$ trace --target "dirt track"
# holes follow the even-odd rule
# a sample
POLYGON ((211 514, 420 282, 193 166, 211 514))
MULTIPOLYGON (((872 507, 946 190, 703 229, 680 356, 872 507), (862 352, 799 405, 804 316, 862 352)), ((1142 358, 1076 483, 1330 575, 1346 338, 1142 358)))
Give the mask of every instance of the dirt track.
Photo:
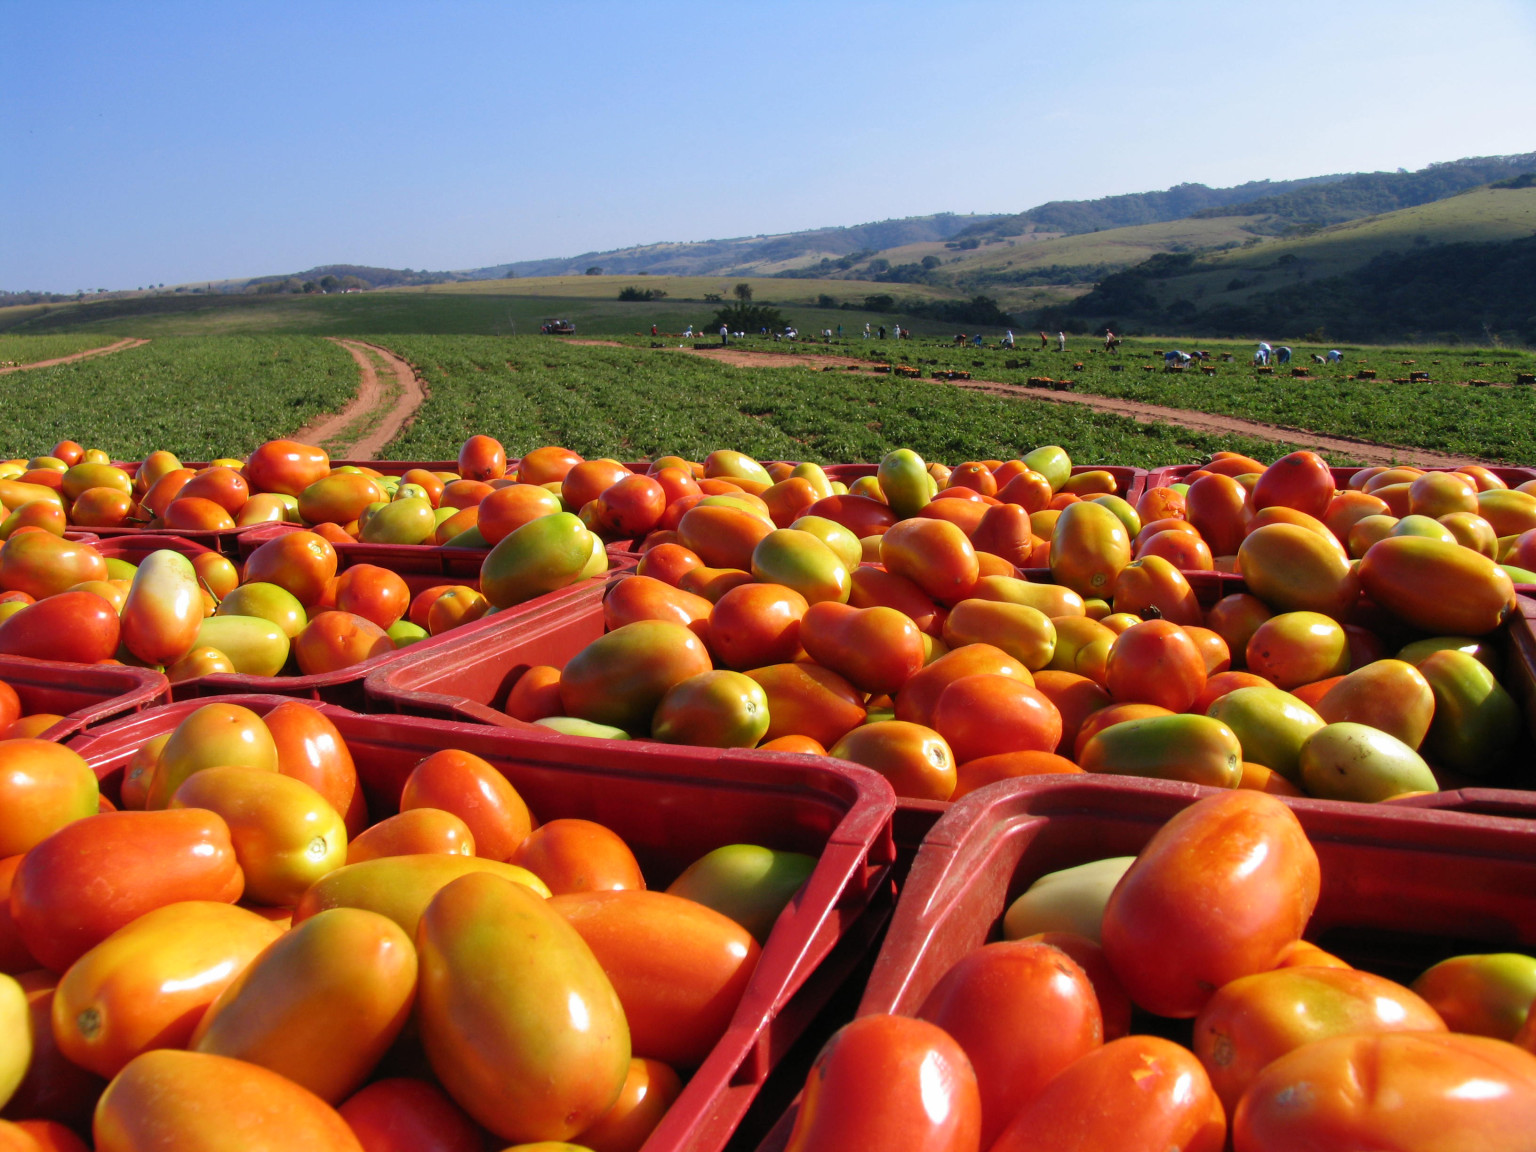
POLYGON ((332 337, 328 339, 349 351, 359 367, 360 383, 357 395, 342 411, 322 418, 294 433, 292 438, 303 443, 322 445, 329 441, 341 441, 330 454, 336 459, 371 460, 406 425, 425 398, 425 392, 410 365, 387 349, 358 341, 332 337), (398 392, 383 418, 374 423, 377 412, 385 398, 386 389, 381 382, 370 352, 384 360, 391 369, 398 392), (350 431, 356 439, 346 439, 350 431))
MULTIPOLYGON (((1346 437, 1321 435, 1306 430, 1191 410, 1185 410, 1084 393, 1053 391, 1000 382, 974 380, 953 382, 958 387, 1005 397, 1081 405, 1148 423, 1172 424, 1213 435, 1241 435, 1266 440, 1283 442, 1360 459, 1368 464, 1400 463, 1423 467, 1452 467, 1488 461, 1409 447, 1399 447, 1346 437)), ((739 367, 825 367, 869 369, 869 361, 833 355, 747 351, 727 348, 682 350, 739 367)))
POLYGON ((53 366, 74 362, 87 358, 130 349, 148 343, 146 338, 125 338, 109 345, 51 359, 0 368, 0 374, 53 366))

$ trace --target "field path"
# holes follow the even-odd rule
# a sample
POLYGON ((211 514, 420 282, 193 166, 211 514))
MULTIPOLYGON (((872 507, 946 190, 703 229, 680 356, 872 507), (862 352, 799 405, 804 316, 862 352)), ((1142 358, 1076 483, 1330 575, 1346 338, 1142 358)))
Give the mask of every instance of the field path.
POLYGON ((0 374, 53 366, 81 360, 86 358, 125 350, 147 344, 148 340, 144 338, 124 338, 112 344, 60 357, 0 368, 0 374))
MULTIPOLYGON (((1128 417, 1143 423, 1166 423, 1213 435, 1239 435, 1291 444, 1359 459, 1368 464, 1405 464, 1422 467, 1451 468, 1488 461, 1412 447, 1393 446, 1349 437, 1320 435, 1309 430, 1191 410, 1179 409, 1086 393, 1060 392, 1001 382, 973 380, 952 382, 955 386, 998 396, 1080 405, 1128 417)), ((799 353, 760 352, 730 349, 688 349, 682 350, 739 367, 805 367, 867 370, 870 362, 849 357, 799 353)))
POLYGON ((363 460, 374 459, 379 451, 399 433, 426 398, 423 386, 408 363, 384 348, 354 340, 327 337, 351 354, 359 367, 360 383, 357 395, 340 412, 323 417, 292 434, 292 438, 301 442, 327 447, 332 458, 363 460), (392 378, 387 385, 380 379, 375 358, 389 369, 392 378), (393 401, 387 409, 382 408, 387 401, 393 401))

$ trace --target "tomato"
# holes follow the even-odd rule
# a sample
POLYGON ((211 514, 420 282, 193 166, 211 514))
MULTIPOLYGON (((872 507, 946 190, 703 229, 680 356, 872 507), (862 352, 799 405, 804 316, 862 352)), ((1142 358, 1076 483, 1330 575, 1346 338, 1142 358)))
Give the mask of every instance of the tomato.
POLYGON ((561 698, 566 715, 624 728, 634 734, 647 733, 657 704, 671 687, 712 667, 702 641, 691 630, 670 621, 644 620, 622 626, 588 645, 567 664, 561 678, 561 698))
POLYGON ((518 462, 517 477, 520 482, 533 485, 540 485, 553 482, 562 482, 571 469, 583 462, 583 457, 573 451, 557 446, 546 446, 531 451, 518 462))
POLYGON ((1019 1109, 1027 1106, 1058 1073, 1103 1044, 1102 1016, 1094 989, 1083 969, 1065 953, 1047 944, 1014 941, 987 944, 970 952, 948 970, 925 999, 917 1015, 941 1028, 959 1044, 974 1067, 981 1100, 982 1147, 989 1147, 1019 1109))
POLYGON ((829 601, 810 605, 801 622, 800 640, 813 660, 847 678, 854 686, 864 692, 880 694, 896 693, 924 664, 924 648, 918 627, 900 611, 881 606, 860 609, 829 601))
POLYGON ((666 543, 647 549, 635 571, 637 575, 650 576, 676 587, 685 573, 701 566, 702 562, 696 554, 679 544, 666 543))
POLYGON ((270 710, 262 719, 276 747, 279 773, 312 787, 344 819, 349 837, 361 832, 367 825, 367 808, 350 752, 335 725, 315 707, 300 701, 287 701, 270 710))
POLYGON ((840 495, 835 494, 821 499, 805 510, 804 515, 824 518, 843 526, 859 539, 880 534, 897 522, 898 517, 885 503, 870 497, 852 494, 840 495))
POLYGON ((276 536, 257 547, 244 562, 243 578, 245 582, 264 582, 276 584, 290 592, 307 608, 317 604, 337 571, 337 555, 332 545, 314 532, 298 531, 276 536))
POLYGON ((567 818, 549 821, 530 833, 510 859, 509 863, 526 868, 545 882, 553 894, 646 888, 644 878, 632 852, 619 836, 604 826, 591 821, 567 818))
POLYGON ((1050 1082, 1032 1102, 1017 1113, 992 1148, 994 1152, 1043 1152, 1054 1149, 1179 1150, 1183 1152, 1220 1152, 1225 1145, 1226 1125, 1224 1113, 1199 1062, 1185 1049, 1160 1037, 1136 1035, 1115 1040, 1081 1058, 1050 1082))
POLYGON ((517 679, 510 690, 503 710, 511 717, 528 723, 561 714, 560 687, 561 671, 556 667, 545 665, 537 665, 529 668, 517 679))
POLYGON ((362 1147, 340 1116, 326 1103, 284 1077, 245 1062, 206 1054, 164 1050, 149 1052, 132 1062, 107 1088, 96 1113, 93 1131, 97 1152, 149 1152, 170 1147, 221 1152, 276 1152, 300 1147, 315 1152, 362 1152, 362 1147))
POLYGON ((713 568, 702 565, 683 574, 678 586, 682 589, 715 602, 732 589, 753 582, 753 575, 746 570, 713 568))
POLYGON ((898 797, 946 801, 951 798, 956 782, 954 755, 944 738, 932 728, 900 720, 866 723, 850 731, 830 749, 830 756, 859 763, 878 771, 890 781, 898 797))
POLYGON ((1219 989, 1196 1018, 1193 1047, 1229 1115, 1258 1073, 1272 1061, 1301 1046, 1329 1036, 1371 1032, 1444 1032, 1446 1025, 1431 1006, 1407 988, 1368 972, 1331 967, 1284 967, 1236 979, 1219 989))
POLYGON ((716 606, 705 598, 669 585, 653 577, 634 575, 615 581, 604 600, 604 625, 606 630, 611 631, 639 620, 666 620, 688 627, 702 638, 708 634, 710 617, 716 606))
POLYGON ((610 538, 641 538, 657 526, 667 504, 667 491, 656 479, 643 475, 625 475, 603 490, 594 503, 594 516, 598 531, 610 538))
POLYGON ((1111 895, 1104 917, 1103 942, 1106 956, 1135 1003, 1159 1015, 1195 1016, 1218 987, 1239 977, 1268 969, 1285 945, 1299 938, 1317 902, 1320 882, 1317 856, 1295 816, 1281 801, 1261 792, 1238 790, 1203 798, 1176 815, 1155 834, 1111 895))
POLYGON ((1126 565, 1121 571, 1114 590, 1113 605, 1115 612, 1126 612, 1138 615, 1150 615, 1149 609, 1156 608, 1161 619, 1184 625, 1197 625, 1202 622, 1203 614, 1193 591, 1180 569, 1161 555, 1150 553, 1126 565))
POLYGON ((383 628, 369 620, 345 611, 323 611, 314 615, 292 643, 293 653, 302 675, 318 675, 336 671, 395 650, 393 642, 383 628))
POLYGON ((439 507, 462 509, 478 506, 496 490, 484 482, 465 479, 460 479, 446 483, 439 501, 439 507))
POLYGON ((403 578, 391 570, 369 564, 356 564, 343 571, 337 579, 336 604, 338 610, 365 618, 381 628, 387 629, 404 615, 410 605, 411 594, 403 578))
POLYGON ((1053 579, 1084 596, 1110 597, 1114 593, 1119 573, 1131 560, 1130 539, 1122 522, 1108 508, 1096 503, 1085 502, 1068 506, 1056 522, 1051 538, 1050 563, 1053 579))
POLYGON ((941 520, 915 518, 892 526, 880 537, 880 558, 887 571, 895 575, 907 577, 932 599, 952 605, 966 598, 980 575, 976 553, 965 533, 954 524, 941 520))
POLYGON ((873 1015, 858 1018, 835 1033, 823 1048, 809 1074, 785 1152, 966 1152, 980 1147, 981 1101, 975 1072, 962 1047, 937 1026, 921 1020, 897 1016, 873 1015))
POLYGON ((531 830, 532 820, 526 804, 509 781, 488 762, 471 753, 446 748, 427 757, 417 764, 405 782, 400 801, 401 811, 419 808, 436 808, 455 814, 470 828, 478 856, 495 861, 508 861, 531 830))
POLYGON ((617 1101, 599 1120, 580 1134, 580 1147, 595 1152, 638 1152, 682 1090, 682 1083, 676 1072, 662 1062, 644 1058, 633 1058, 623 1088, 617 1101))
POLYGON ((1479 635, 1495 630, 1516 603, 1511 578, 1489 558, 1457 544, 1409 536, 1386 538, 1371 546, 1360 563, 1359 577, 1362 588, 1374 601, 1415 627, 1434 634, 1479 635))
POLYGON ((366 1152, 483 1152, 481 1130, 437 1087, 427 1081, 408 1077, 392 1077, 372 1082, 339 1106, 338 1111, 366 1152))
POLYGON ((1086 724, 1080 733, 1077 760, 1084 771, 1180 780, 1221 788, 1234 788, 1240 779, 1243 749, 1235 733, 1220 721, 1204 716, 1182 714, 1145 716, 1108 724, 1092 733, 1086 724))
POLYGON ((564 512, 538 518, 512 531, 493 547, 482 563, 480 575, 481 592, 494 607, 505 608, 562 587, 606 569, 606 556, 600 540, 589 531, 576 516, 564 512))
POLYGON ((475 621, 487 614, 491 606, 484 596, 464 584, 449 588, 434 600, 427 614, 426 629, 429 635, 435 636, 466 623, 475 621))
POLYGON ((940 695, 933 710, 933 727, 946 739, 958 764, 1000 754, 1029 751, 1053 753, 1062 739, 1062 717, 1047 695, 1015 677, 998 674, 963 677, 951 682, 940 695))
POLYGON ((1215 555, 1232 555, 1236 553, 1245 533, 1243 519, 1247 491, 1228 475, 1213 474, 1194 481, 1186 494, 1188 519, 1215 555))
POLYGON ((1110 967, 1099 944, 1094 939, 1069 931, 1046 931, 1020 938, 1021 942, 1050 945, 1067 954, 1083 971, 1088 978, 1100 1009, 1103 1023, 1103 1041, 1108 1042, 1130 1034, 1132 1004, 1110 967))
POLYGON ((955 606, 943 623, 942 638, 952 649, 978 643, 987 643, 1008 653, 1032 672, 1043 669, 1053 660, 1057 639, 1056 628, 1044 612, 1024 604, 968 598, 955 606))
POLYGON ((1294 784, 1301 784, 1300 758, 1302 747, 1311 735, 1324 727, 1325 721, 1300 699, 1267 683, 1256 686, 1233 688, 1208 706, 1207 715, 1227 725, 1240 740, 1243 759, 1272 769, 1294 784))
POLYGON ((296 497, 309 485, 328 474, 330 470, 329 458, 322 449, 288 440, 275 440, 261 445, 245 462, 243 471, 252 491, 280 493, 296 497))
POLYGON ((1273 523, 1256 529, 1245 538, 1238 552, 1238 568, 1253 594, 1273 608, 1282 611, 1308 610, 1341 619, 1355 604, 1359 582, 1350 569, 1348 557, 1330 534, 1323 536, 1295 524, 1273 523))
POLYGON ((202 497, 179 496, 166 507, 162 517, 165 528, 174 531, 201 530, 230 530, 236 527, 234 519, 220 504, 202 497))
POLYGON ((111 935, 73 963, 60 981, 52 1007, 53 1029, 61 1051, 72 1061, 103 1076, 113 1077, 126 1063, 149 1048, 184 1047, 203 1011, 258 953, 282 933, 283 928, 248 910, 216 902, 185 901, 151 910, 111 935))
POLYGON ((423 912, 439 891, 452 881, 472 873, 487 873, 522 885, 544 898, 550 894, 547 885, 525 868, 483 858, 443 853, 419 853, 384 857, 348 865, 327 875, 305 892, 291 915, 295 925, 326 909, 340 907, 362 908, 389 917, 414 939, 423 912))
POLYGON ((236 858, 245 877, 245 899, 274 907, 290 907, 316 880, 346 863, 346 832, 342 819, 317 791, 300 781, 281 774, 236 767, 210 767, 192 775, 176 791, 169 807, 213 811, 228 824, 236 858))
POLYGON ((19 855, 75 820, 93 815, 97 809, 99 791, 94 773, 77 753, 55 742, 31 739, 0 740, 0 859, 19 855))
POLYGON ((714 605, 708 621, 708 645, 716 659, 729 668, 745 670, 793 660, 801 650, 800 627, 809 606, 800 592, 777 584, 746 584, 728 591, 714 605))
POLYGON ((1027 668, 1007 652, 990 644, 973 643, 944 654, 913 674, 896 696, 896 719, 923 725, 931 724, 934 709, 941 694, 952 682, 966 676, 981 674, 1001 674, 1017 678, 1026 684, 1033 684, 1033 677, 1027 668))
POLYGON ((374 912, 336 907, 305 920, 264 950, 220 993, 199 1022, 189 1042, 190 1050, 243 1060, 277 1072, 333 1104, 357 1089, 392 1043, 409 1016, 416 986, 417 960, 413 943, 393 921, 374 912))
POLYGON ((781 663, 750 670, 746 674, 761 686, 768 700, 769 726, 762 739, 769 742, 788 736, 811 738, 824 748, 831 746, 865 720, 864 695, 837 672, 813 663, 781 663))
POLYGON ((1435 652, 1419 661, 1417 667, 1435 695, 1434 713, 1424 748, 1441 767, 1475 776, 1487 775, 1506 758, 1520 732, 1520 712, 1513 699, 1484 664, 1464 651, 1448 649, 1435 652))
POLYGON ((499 441, 487 435, 477 434, 469 438, 461 447, 458 457, 458 472, 465 480, 486 481, 502 478, 507 472, 507 459, 505 451, 499 441))
POLYGON ((108 600, 88 591, 67 591, 27 605, 0 622, 0 653, 80 663, 97 663, 112 657, 117 650, 120 633, 120 621, 116 610, 108 600))
POLYGON ((661 742, 716 747, 753 747, 764 737, 770 722, 766 695, 758 683, 740 672, 728 670, 709 670, 673 685, 658 704, 651 720, 651 736, 661 742))
POLYGON ((1045 668, 1034 675, 1034 685, 1056 708, 1062 720, 1062 733, 1056 749, 1064 754, 1071 754, 1083 723, 1090 714, 1111 704, 1112 700, 1104 689, 1089 678, 1074 673, 1045 668))
POLYGON ((1523 1147, 1536 1120, 1536 1057, 1507 1043, 1482 1037, 1449 1034, 1395 1032, 1333 1037, 1302 1046, 1270 1063, 1253 1081, 1233 1116, 1234 1144, 1242 1152, 1288 1152, 1301 1148, 1411 1148, 1425 1152, 1523 1147))
POLYGON ((1315 708, 1326 723, 1349 721, 1368 724, 1390 734, 1415 749, 1421 745, 1430 727, 1435 707, 1434 694, 1428 682, 1415 666, 1404 661, 1382 659, 1370 663, 1346 675, 1327 691, 1315 708))
POLYGON ((851 572, 849 605, 856 608, 867 608, 881 606, 894 609, 911 619, 921 630, 931 635, 937 635, 941 629, 941 615, 932 599, 908 577, 893 574, 873 565, 862 565, 851 572))
POLYGON ((792 588, 813 604, 825 601, 847 603, 850 591, 850 574, 841 557, 825 542, 811 533, 790 528, 781 528, 773 531, 758 542, 750 558, 751 571, 758 581, 792 588))
POLYGON ((1298 451, 1281 458, 1262 472, 1253 492, 1252 507, 1257 510, 1276 505, 1289 507, 1319 518, 1323 516, 1334 494, 1334 481, 1328 463, 1315 453, 1308 451, 1298 451))
POLYGON ((1349 643, 1344 629, 1334 620, 1317 612, 1296 611, 1279 614, 1264 622, 1249 639, 1244 658, 1250 671, 1269 680, 1282 689, 1288 689, 1347 672, 1349 667, 1349 643))
POLYGON ((475 855, 473 835, 463 820, 449 812, 431 808, 418 808, 405 811, 374 824, 349 842, 347 849, 346 864, 352 864, 387 857, 430 853, 469 856, 475 855))
POLYGON ((1536 998, 1536 958, 1516 953, 1457 956, 1438 963, 1424 972, 1412 985, 1413 991, 1427 1000, 1452 1031, 1512 1041, 1520 1031, 1536 998))
MULTIPOLYGON (((625 1012, 612 984, 577 931, 548 903, 521 886, 490 876, 468 874, 442 888, 423 914, 416 938, 420 955, 420 979, 416 1014, 424 1048, 442 1085, 475 1119, 506 1140, 521 1141, 571 1138, 601 1117, 617 1099, 628 1072, 631 1048, 625 1012)), ((674 940, 652 952, 682 952, 674 940)), ((588 901, 594 897, 566 897, 562 901, 588 901)))
POLYGON ((241 894, 244 883, 224 821, 214 813, 192 809, 174 812, 118 812, 90 816, 65 826, 28 852, 17 872, 11 892, 11 908, 19 932, 29 951, 44 965, 60 972, 113 932, 155 908, 186 900, 234 902, 241 894))
POLYGON ((1106 669, 1105 686, 1116 701, 1151 703, 1178 713, 1187 710, 1199 695, 1205 684, 1205 661, 1191 637, 1176 624, 1165 620, 1149 620, 1130 628, 1116 637, 1110 649, 1106 669))

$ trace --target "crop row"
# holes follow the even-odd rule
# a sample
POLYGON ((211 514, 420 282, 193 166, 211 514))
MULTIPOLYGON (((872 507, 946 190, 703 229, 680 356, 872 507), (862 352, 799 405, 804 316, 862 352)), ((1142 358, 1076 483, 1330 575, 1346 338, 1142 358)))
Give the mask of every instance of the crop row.
POLYGON ((58 334, 18 336, 0 333, 0 367, 30 363, 69 355, 113 343, 119 338, 103 333, 66 333, 58 334))
POLYGON ((542 337, 378 337, 417 367, 430 395, 414 421, 383 453, 397 459, 450 458, 469 435, 492 434, 513 454, 556 442, 588 456, 614 455, 627 460, 668 451, 699 457, 724 444, 761 458, 843 461, 876 460, 893 447, 908 447, 933 460, 1006 458, 1043 443, 1059 443, 1076 459, 1148 467, 1189 460, 1225 447, 1276 454, 1276 445, 1201 435, 1170 426, 1139 424, 1127 418, 1046 402, 969 393, 930 382, 796 368, 740 369, 676 352, 574 345, 542 337))
POLYGON ((0 456, 32 456, 65 436, 122 458, 136 459, 155 449, 168 448, 188 459, 247 454, 264 441, 294 431, 318 414, 339 409, 357 392, 358 368, 346 351, 326 341, 310 337, 230 336, 213 338, 158 339, 140 347, 59 366, 14 373, 5 378, 6 419, 0 433, 0 456))

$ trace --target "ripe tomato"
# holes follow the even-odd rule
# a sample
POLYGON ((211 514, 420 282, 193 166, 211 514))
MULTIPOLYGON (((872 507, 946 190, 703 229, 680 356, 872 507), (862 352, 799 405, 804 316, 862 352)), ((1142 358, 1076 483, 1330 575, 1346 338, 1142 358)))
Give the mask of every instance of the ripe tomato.
POLYGON ((350 752, 335 725, 323 714, 308 704, 296 700, 282 703, 268 712, 263 719, 277 750, 278 772, 308 785, 321 795, 344 820, 349 837, 361 833, 368 823, 366 804, 350 752))
POLYGON ((933 726, 949 744, 958 764, 999 754, 1030 751, 1053 753, 1062 740, 1062 717, 1046 694, 1014 677, 994 673, 956 679, 941 694, 933 710, 933 726))
POLYGON ((809 738, 824 748, 831 746, 865 720, 864 696, 842 676, 818 664, 797 662, 776 664, 750 670, 747 675, 761 685, 768 700, 769 726, 764 736, 766 742, 793 736, 809 738))
POLYGON ((1036 775, 1080 773, 1084 770, 1072 761, 1053 752, 1037 751, 1023 751, 989 755, 959 763, 956 770, 956 786, 950 800, 957 800, 980 788, 1000 780, 1036 775))
POLYGON ((504 711, 515 719, 530 723, 540 719, 560 715, 562 711, 560 696, 560 669, 547 665, 536 665, 527 669, 517 680, 509 691, 504 711))
POLYGON ((861 691, 879 694, 896 693, 924 664, 923 638, 916 625, 902 613, 882 606, 860 609, 829 600, 809 606, 801 622, 800 639, 812 659, 845 677, 861 691))
POLYGON ((1536 1056, 1503 1041, 1457 1034, 1396 1032, 1332 1037, 1302 1046, 1267 1065, 1253 1081, 1233 1116, 1234 1145, 1243 1152, 1289 1152, 1301 1148, 1412 1148, 1424 1152, 1525 1147, 1536 1124, 1536 1056))
POLYGON ((831 1036, 811 1069, 785 1152, 967 1152, 980 1146, 981 1104, 975 1072, 963 1049, 939 1027, 918 1019, 872 1014, 855 1020, 831 1036))
POLYGON ((954 681, 967 676, 982 674, 999 674, 1014 677, 1026 684, 1033 684, 1033 676, 1021 662, 998 647, 985 643, 972 643, 944 654, 911 676, 896 697, 896 719, 923 725, 931 725, 934 709, 943 691, 954 681))
POLYGON ((370 564, 355 564, 338 575, 336 590, 336 606, 341 611, 360 616, 386 630, 404 615, 411 602, 411 594, 403 578, 391 570, 370 564))
POLYGON ((385 630, 372 621, 345 611, 323 611, 316 614, 292 642, 294 656, 302 675, 318 675, 340 670, 394 650, 394 645, 385 630))
POLYGON ((274 492, 296 497, 308 486, 328 474, 330 470, 329 458, 322 449, 288 440, 274 440, 258 447, 245 462, 243 472, 253 492, 274 492))
MULTIPOLYGON (((55 742, 32 739, 0 739, 0 859, 22 854, 67 824, 97 812, 99 790, 94 773, 77 753, 55 742)), ((0 717, 7 728, 17 717, 0 717)), ((13 701, 14 691, 4 686, 13 701)))
POLYGON ((339 1106, 338 1111, 366 1152, 482 1152, 483 1144, 479 1127, 439 1088, 425 1080, 408 1077, 392 1077, 372 1082, 339 1106))
POLYGON ((461 750, 445 749, 424 758, 408 776, 400 800, 401 811, 417 808, 438 808, 457 815, 469 826, 479 856, 489 860, 508 861, 531 830, 531 817, 526 804, 507 779, 484 759, 461 750))
POLYGON ((1065 953, 1047 944, 1012 941, 987 944, 968 953, 945 974, 925 999, 917 1015, 941 1028, 961 1046, 976 1072, 982 1112, 982 1147, 989 1147, 1020 1108, 1027 1106, 1056 1075, 1103 1043, 1102 1017, 1094 989, 1083 969, 1065 953))
POLYGON ((621 464, 611 459, 586 460, 574 466, 563 478, 561 494, 566 508, 570 510, 579 510, 590 501, 598 499, 604 491, 631 473, 621 464))
POLYGON ((612 631, 588 645, 568 662, 561 677, 561 697, 565 714, 626 729, 633 734, 647 734, 655 708, 671 687, 713 667, 702 641, 690 629, 669 621, 639 620, 612 631))
POLYGON ((889 780, 898 797, 946 801, 952 797, 956 781, 955 762, 952 752, 942 736, 931 728, 910 722, 894 720, 865 724, 849 732, 831 748, 829 755, 862 764, 879 772, 889 780))
POLYGON ((690 550, 677 543, 666 543, 647 549, 636 570, 637 575, 650 576, 676 587, 685 573, 702 565, 700 558, 690 550))
POLYGON ((1285 946, 1299 938, 1316 904, 1320 886, 1318 859, 1298 820, 1284 803, 1262 792, 1238 790, 1204 798, 1176 815, 1154 835, 1110 897, 1103 920, 1104 952, 1135 1003, 1162 1016, 1195 1016, 1218 987, 1240 977, 1269 969, 1285 946))
POLYGON ((965 533, 954 524, 941 520, 915 518, 892 526, 881 537, 880 551, 881 561, 888 572, 909 578, 933 600, 952 605, 966 598, 980 575, 976 553, 965 533))
POLYGON ((88 591, 64 591, 29 604, 0 621, 0 653, 79 663, 98 663, 114 656, 118 648, 121 624, 117 611, 107 599, 88 591))
POLYGON ((544 446, 529 452, 518 461, 517 477, 519 482, 536 485, 563 481, 572 468, 583 462, 583 457, 568 449, 557 446, 544 446))
POLYGON ((702 638, 708 633, 711 615, 717 606, 703 597, 670 585, 653 577, 636 575, 616 580, 604 600, 604 626, 607 631, 612 631, 639 620, 665 620, 688 627, 702 638))
POLYGON ((800 632, 801 622, 809 607, 805 597, 792 589, 776 584, 746 584, 730 590, 714 603, 708 621, 708 645, 717 660, 727 668, 744 671, 793 660, 801 650, 800 632))
POLYGON ((1053 1149, 1179 1150, 1183 1152, 1219 1152, 1225 1145, 1226 1125, 1223 1111, 1200 1064, 1188 1050, 1160 1037, 1136 1035, 1113 1041, 1088 1054, 1053 1079, 1035 1099, 1016 1114, 992 1148, 992 1152, 1046 1152, 1053 1149))
POLYGON ((337 556, 334 548, 327 540, 313 532, 299 531, 276 536, 257 547, 245 561, 243 577, 246 582, 264 582, 276 584, 290 592, 307 608, 317 605, 337 571, 337 556))
POLYGON ((18 930, 29 951, 43 965, 60 972, 109 935, 153 909, 181 901, 236 901, 245 886, 224 820, 211 812, 193 809, 173 811, 119 812, 90 816, 65 826, 26 854, 12 884, 11 907, 18 930))
POLYGON ((462 478, 481 482, 502 478, 507 472, 507 460, 505 451, 499 441, 487 435, 477 434, 469 438, 461 447, 458 458, 458 471, 462 478))
POLYGON ((354 864, 379 858, 426 853, 469 856, 475 855, 473 835, 463 820, 449 812, 432 808, 417 808, 404 811, 375 824, 350 841, 347 847, 346 864, 354 864))
POLYGON ((1204 687, 1206 676, 1204 658, 1191 637, 1175 623, 1165 620, 1149 620, 1129 628, 1117 637, 1110 648, 1106 670, 1105 686, 1116 701, 1154 704, 1176 712, 1188 710, 1204 687))
POLYGON ((645 1058, 632 1058, 629 1071, 619 1098, 604 1116, 579 1135, 580 1147, 596 1152, 638 1152, 681 1092, 683 1084, 677 1073, 663 1062, 645 1058))
POLYGON ((645 881, 634 855, 622 838, 603 825, 587 820, 565 818, 552 820, 529 833, 508 862, 526 868, 545 882, 553 894, 645 888, 645 881))
POLYGON ((1228 475, 1214 474, 1200 478, 1191 484, 1186 495, 1188 521, 1195 527, 1213 555, 1235 555, 1244 535, 1243 516, 1247 492, 1244 488, 1228 475))
POLYGON ((1329 465, 1318 454, 1308 451, 1298 451, 1283 457, 1263 471, 1253 491, 1252 506, 1256 511, 1277 505, 1291 508, 1322 519, 1335 492, 1334 480, 1329 465))

